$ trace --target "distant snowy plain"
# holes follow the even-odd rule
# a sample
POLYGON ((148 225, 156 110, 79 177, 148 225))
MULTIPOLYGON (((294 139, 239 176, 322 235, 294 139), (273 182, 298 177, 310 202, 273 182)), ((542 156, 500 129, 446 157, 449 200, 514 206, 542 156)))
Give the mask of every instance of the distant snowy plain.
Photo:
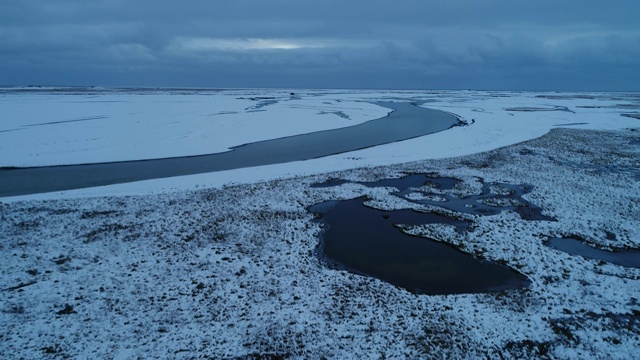
POLYGON ((72 357, 77 358, 242 358, 246 357, 343 358, 358 357, 443 358, 634 358, 640 345, 640 271, 560 252, 545 245, 549 237, 577 236, 600 248, 640 248, 640 122, 632 115, 640 113, 640 95, 619 93, 595 94, 480 92, 229 90, 206 93, 113 93, 79 92, 73 95, 50 92, 0 94, 0 166, 25 166, 122 160, 216 152, 247 142, 351 125, 387 114, 370 100, 426 101, 425 106, 454 113, 469 124, 420 138, 308 161, 55 193, 0 199, 0 297, 0 354, 4 358, 72 357), (532 281, 529 289, 496 293, 433 296, 415 295, 382 281, 327 267, 317 253, 323 227, 306 209, 318 202, 368 196, 370 206, 383 209, 411 208, 423 211, 435 210, 392 196, 393 188, 369 188, 353 183, 316 190, 309 185, 336 178, 367 182, 414 172, 432 173, 464 180, 448 194, 461 197, 478 192, 482 183, 532 184, 535 189, 525 197, 558 221, 527 221, 510 211, 491 216, 468 215, 473 231, 460 233, 444 225, 403 227, 403 231, 450 244, 475 257, 497 261, 520 272, 532 281))
POLYGON ((232 147, 252 142, 354 125, 386 115, 390 110, 370 103, 376 101, 404 101, 427 102, 423 106, 452 113, 472 125, 453 129, 419 138, 313 160, 126 184, 28 197, 43 198, 108 194, 141 194, 201 187, 218 187, 225 184, 247 183, 361 167, 385 165, 419 160, 465 155, 490 150, 541 136, 553 128, 562 126, 581 129, 613 130, 636 126, 639 120, 620 114, 638 114, 636 93, 575 94, 457 91, 241 90, 206 91, 202 90, 105 90, 79 89, 23 91, 9 89, 0 95, 0 166, 46 166, 185 156, 223 152, 232 147))

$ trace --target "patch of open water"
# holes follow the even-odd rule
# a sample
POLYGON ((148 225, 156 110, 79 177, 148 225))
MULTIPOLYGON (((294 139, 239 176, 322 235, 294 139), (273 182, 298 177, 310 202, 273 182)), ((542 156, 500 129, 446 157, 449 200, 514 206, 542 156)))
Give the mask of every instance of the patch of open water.
POLYGON ((364 206, 366 199, 361 198, 351 200, 322 203, 311 207, 309 211, 322 214, 321 220, 328 225, 320 246, 321 253, 336 266, 363 275, 372 276, 415 293, 434 295, 445 294, 494 292, 527 287, 530 283, 524 276, 505 266, 493 262, 477 259, 447 244, 426 238, 408 235, 393 225, 400 224, 420 224, 439 223, 448 224, 463 229, 469 226, 467 222, 452 219, 432 213, 423 213, 408 209, 391 211, 383 211, 364 206))
POLYGON ((442 189, 451 189, 461 180, 450 178, 431 176, 428 174, 409 174, 400 178, 386 179, 382 179, 378 181, 370 182, 363 182, 351 181, 340 179, 331 179, 323 183, 315 184, 310 187, 315 188, 321 188, 337 186, 347 183, 354 183, 363 185, 369 187, 393 187, 401 191, 403 191, 409 188, 415 188, 427 185, 432 185, 442 189))
POLYGON ((627 267, 640 268, 640 250, 634 250, 616 249, 613 251, 608 251, 595 248, 587 244, 582 240, 574 238, 550 238, 547 243, 548 246, 554 249, 559 250, 572 255, 577 255, 591 259, 600 260, 627 267))
MULTIPOLYGON (((325 202, 312 206, 309 211, 322 215, 321 219, 327 226, 320 247, 321 255, 352 272, 375 277, 417 293, 430 294, 445 294, 490 292, 527 287, 529 283, 526 277, 503 265, 475 258, 445 243, 427 238, 408 235, 396 227, 400 224, 417 225, 434 223, 452 225, 459 231, 466 231, 471 222, 451 218, 431 212, 420 212, 408 209, 389 211, 377 210, 364 205, 364 198, 350 200, 325 202)), ((457 198, 442 191, 452 189, 463 181, 453 178, 439 177, 432 174, 411 174, 401 178, 370 182, 353 182, 370 187, 392 187, 398 190, 389 194, 417 203, 442 207, 453 211, 483 215, 493 215, 506 210, 517 211, 524 220, 555 220, 541 214, 541 209, 521 198, 533 189, 531 185, 493 184, 484 184, 480 194, 457 198), (406 196, 418 192, 424 197, 417 200, 406 196), (436 188, 438 192, 431 192, 429 188, 436 188)), ((327 182, 312 186, 318 188, 343 185, 349 181, 334 179, 327 182)))
MULTIPOLYGON (((401 178, 385 179, 373 182, 351 182, 369 187, 392 187, 398 189, 393 195, 414 203, 447 209, 455 212, 479 215, 496 215, 503 211, 510 210, 516 212, 525 220, 556 221, 556 219, 542 214, 542 209, 526 200, 522 196, 531 192, 534 187, 528 184, 484 183, 480 194, 466 196, 461 198, 442 192, 442 190, 450 190, 463 181, 457 179, 437 176, 430 174, 410 174, 401 178), (437 188, 439 192, 434 192, 429 188, 437 188)), ((324 183, 311 185, 316 188, 338 186, 351 181, 336 179, 332 179, 324 183)))

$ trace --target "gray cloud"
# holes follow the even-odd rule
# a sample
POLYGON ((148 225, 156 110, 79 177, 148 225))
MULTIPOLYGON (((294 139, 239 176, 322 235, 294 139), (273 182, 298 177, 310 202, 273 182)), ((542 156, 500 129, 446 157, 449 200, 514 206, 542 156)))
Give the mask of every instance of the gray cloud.
POLYGON ((8 0, 0 14, 0 84, 37 84, 242 87, 247 86, 298 87, 455 88, 493 88, 571 90, 637 90, 640 77, 640 26, 634 17, 640 12, 640 2, 621 0, 605 5, 600 1, 550 1, 522 2, 502 0, 475 1, 471 0, 340 1, 246 0, 218 2, 197 0, 187 2, 139 0, 83 1, 79 0, 45 1, 8 0))

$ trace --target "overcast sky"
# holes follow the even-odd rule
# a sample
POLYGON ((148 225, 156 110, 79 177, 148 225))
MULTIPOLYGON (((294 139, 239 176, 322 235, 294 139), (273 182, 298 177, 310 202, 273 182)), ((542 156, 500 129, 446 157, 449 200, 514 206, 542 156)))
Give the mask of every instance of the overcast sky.
POLYGON ((640 90, 640 0, 483 0, 179 0, 3 0, 0 6, 0 85, 74 85, 129 86, 350 88, 427 89, 581 90, 640 90))

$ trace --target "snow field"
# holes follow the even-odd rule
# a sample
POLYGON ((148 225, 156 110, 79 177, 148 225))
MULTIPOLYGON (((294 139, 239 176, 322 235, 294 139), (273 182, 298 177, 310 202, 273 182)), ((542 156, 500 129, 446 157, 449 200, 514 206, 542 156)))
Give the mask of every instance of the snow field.
POLYGON ((296 358, 375 356, 415 358, 437 356, 453 358, 503 357, 632 358, 640 344, 640 269, 625 268, 560 252, 544 245, 545 237, 577 233, 601 247, 640 247, 640 188, 632 172, 599 172, 596 165, 606 162, 619 168, 640 168, 637 131, 590 131, 557 129, 541 138, 479 154, 378 167, 365 167, 311 176, 210 189, 171 192, 141 196, 100 197, 3 203, 0 209, 2 307, 0 326, 1 353, 24 358, 42 357, 48 350, 67 357, 144 357, 161 358, 234 357, 255 354, 291 355, 296 358), (391 208, 417 206, 389 194, 394 190, 350 184, 329 188, 308 188, 331 177, 368 182, 408 172, 433 172, 465 181, 450 193, 461 195, 478 192, 482 181, 535 185, 533 192, 524 196, 559 221, 525 221, 511 211, 488 217, 473 216, 473 232, 452 235, 451 228, 432 226, 406 230, 460 246, 462 250, 479 257, 502 262, 527 276, 532 282, 530 289, 490 294, 418 296, 380 281, 326 267, 316 255, 322 227, 305 208, 321 201, 370 196, 374 206, 391 208), (606 239, 605 231, 616 234, 616 240, 606 239))
POLYGON ((247 143, 354 125, 369 120, 385 116, 390 110, 369 103, 319 98, 299 99, 284 92, 268 93, 264 96, 227 91, 204 94, 166 94, 161 92, 141 95, 133 93, 46 94, 0 94, 0 116, 3 120, 0 126, 0 166, 18 166, 22 167, 120 161, 209 154, 228 151, 232 147, 247 143))
POLYGON ((191 155, 225 151, 231 147, 250 142, 353 125, 386 115, 389 110, 370 103, 376 101, 407 101, 422 102, 423 106, 453 113, 472 125, 460 127, 418 138, 322 158, 253 168, 146 181, 56 193, 42 194, 3 200, 67 198, 85 196, 150 194, 200 188, 218 188, 226 184, 243 184, 336 171, 466 155, 487 151, 539 137, 557 127, 599 130, 618 130, 640 126, 637 119, 620 116, 640 109, 640 96, 632 93, 597 93, 591 94, 460 91, 372 91, 348 90, 228 90, 188 94, 155 91, 148 94, 127 90, 111 92, 52 94, 47 92, 28 94, 0 94, 0 166, 28 166, 126 160, 191 155), (28 126, 39 123, 99 116, 109 116, 103 119, 39 126, 28 126), (349 119, 339 116, 337 112, 347 115, 349 119))

